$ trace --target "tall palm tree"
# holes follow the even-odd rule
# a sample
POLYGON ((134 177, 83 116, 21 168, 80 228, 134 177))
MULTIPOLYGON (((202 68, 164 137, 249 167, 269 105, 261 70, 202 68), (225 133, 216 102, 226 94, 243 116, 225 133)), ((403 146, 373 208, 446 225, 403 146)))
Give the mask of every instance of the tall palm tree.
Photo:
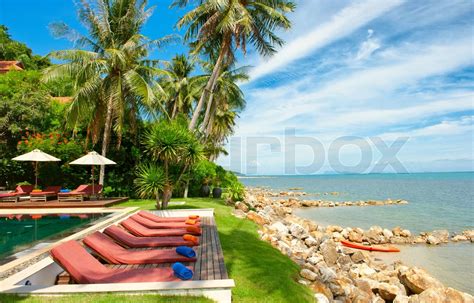
POLYGON ((160 72, 163 74, 160 78, 159 82, 166 94, 164 95, 166 107, 169 116, 172 120, 179 114, 190 115, 193 102, 199 97, 199 93, 205 84, 206 76, 191 76, 191 74, 195 68, 195 64, 194 60, 190 60, 184 55, 176 55, 170 63, 165 63, 165 68, 160 72))
MULTIPOLYGON (((204 104, 208 99, 215 86, 223 65, 228 65, 234 60, 234 50, 240 48, 245 55, 248 41, 252 44, 260 54, 266 56, 275 53, 275 45, 280 46, 284 43, 274 32, 278 28, 286 29, 290 28, 290 22, 286 15, 295 9, 295 4, 288 0, 229 0, 225 1, 219 0, 200 0, 198 5, 178 21, 178 27, 188 26, 185 38, 192 41, 193 53, 197 54, 206 48, 215 48, 218 54, 212 73, 202 93, 188 128, 195 129, 204 104)), ((172 4, 176 6, 186 6, 191 0, 177 0, 172 4)))
MULTIPOLYGON (((78 8, 79 18, 88 31, 88 36, 82 36, 63 23, 52 24, 52 29, 56 36, 73 38, 81 49, 73 49, 52 52, 49 56, 64 62, 46 69, 43 77, 47 81, 58 78, 69 77, 74 81, 75 91, 68 115, 69 126, 73 126, 81 120, 89 120, 89 128, 96 144, 99 137, 99 132, 103 131, 102 140, 102 155, 106 156, 107 151, 110 140, 112 128, 118 136, 119 143, 127 121, 133 131, 137 118, 142 107, 147 105, 151 106, 155 99, 155 84, 152 80, 156 72, 155 66, 157 62, 145 59, 150 49, 160 45, 170 39, 150 40, 139 33, 152 12, 152 8, 146 8, 148 0, 81 0, 81 4, 78 8)), ((104 184, 105 167, 101 166, 99 183, 104 184)))

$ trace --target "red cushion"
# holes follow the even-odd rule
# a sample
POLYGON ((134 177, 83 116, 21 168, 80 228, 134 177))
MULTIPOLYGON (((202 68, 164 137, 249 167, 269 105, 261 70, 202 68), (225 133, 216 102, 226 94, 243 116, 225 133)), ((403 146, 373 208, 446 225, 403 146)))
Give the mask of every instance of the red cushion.
MULTIPOLYGON (((149 228, 155 228, 159 229, 164 228, 185 228, 189 226, 189 225, 184 222, 156 222, 136 214, 137 215, 132 215, 130 218, 136 221, 142 225, 149 228)), ((194 225, 199 227, 199 224, 194 225)))
MULTIPOLYGON (((146 211, 139 211, 137 214, 152 221, 159 222, 157 223, 172 222, 185 222, 190 217, 160 217, 156 215, 146 211)), ((197 218, 196 221, 200 221, 200 218, 197 218)))
POLYGON ((131 219, 127 219, 123 221, 122 220, 121 225, 123 226, 134 235, 145 237, 160 237, 177 236, 181 236, 190 232, 183 228, 175 229, 151 229, 146 227, 131 219))

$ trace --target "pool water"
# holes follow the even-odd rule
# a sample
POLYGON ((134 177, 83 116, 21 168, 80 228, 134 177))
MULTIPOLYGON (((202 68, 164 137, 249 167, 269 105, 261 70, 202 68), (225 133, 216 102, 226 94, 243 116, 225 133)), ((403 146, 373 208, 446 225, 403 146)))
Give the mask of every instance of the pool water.
POLYGON ((42 241, 49 240, 53 240, 65 237, 78 231, 89 225, 92 222, 108 214, 95 213, 97 214, 80 214, 28 215, 11 215, 0 218, 0 264, 4 264, 14 259, 12 254, 32 247, 42 241))

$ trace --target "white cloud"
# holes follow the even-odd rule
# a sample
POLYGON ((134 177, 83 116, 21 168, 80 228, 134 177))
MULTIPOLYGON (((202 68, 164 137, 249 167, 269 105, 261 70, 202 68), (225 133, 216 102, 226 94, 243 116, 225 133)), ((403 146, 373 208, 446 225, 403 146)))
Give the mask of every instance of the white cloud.
POLYGON ((370 57, 375 51, 381 47, 380 41, 377 39, 373 37, 374 30, 370 29, 369 28, 367 38, 361 45, 356 56, 355 60, 358 61, 364 60, 370 57))
POLYGON ((259 64, 251 71, 251 78, 256 79, 284 67, 295 60, 303 58, 312 52, 350 34, 362 26, 404 2, 401 0, 387 0, 383 1, 375 0, 369 0, 364 2, 357 2, 345 8, 338 13, 329 21, 315 28, 308 33, 298 37, 288 43, 275 55, 267 61, 259 64))

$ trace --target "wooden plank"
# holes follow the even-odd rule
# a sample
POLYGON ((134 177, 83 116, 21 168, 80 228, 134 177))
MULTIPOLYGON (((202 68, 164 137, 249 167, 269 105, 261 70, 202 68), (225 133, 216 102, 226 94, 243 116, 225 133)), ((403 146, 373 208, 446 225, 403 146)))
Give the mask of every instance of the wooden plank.
POLYGON ((219 262, 219 267, 221 275, 221 279, 228 279, 228 275, 227 270, 225 264, 223 253, 219 237, 216 223, 215 222, 215 218, 212 218, 215 228, 215 238, 217 250, 217 254, 219 262))

